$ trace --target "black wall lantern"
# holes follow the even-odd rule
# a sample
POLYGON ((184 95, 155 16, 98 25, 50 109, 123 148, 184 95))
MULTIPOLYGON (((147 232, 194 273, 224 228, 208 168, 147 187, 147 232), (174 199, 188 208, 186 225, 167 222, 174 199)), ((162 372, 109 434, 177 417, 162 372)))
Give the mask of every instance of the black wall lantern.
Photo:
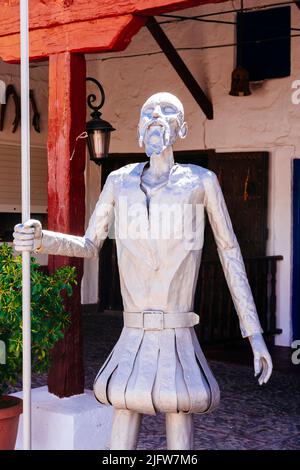
POLYGON ((87 141, 90 159, 100 166, 108 156, 110 139, 110 133, 115 130, 110 123, 102 119, 100 110, 103 106, 105 101, 105 95, 102 85, 95 79, 87 76, 86 80, 95 83, 99 88, 101 96, 101 103, 97 106, 93 105, 97 98, 95 94, 88 95, 87 100, 88 107, 94 111, 91 114, 91 120, 86 123, 87 141))

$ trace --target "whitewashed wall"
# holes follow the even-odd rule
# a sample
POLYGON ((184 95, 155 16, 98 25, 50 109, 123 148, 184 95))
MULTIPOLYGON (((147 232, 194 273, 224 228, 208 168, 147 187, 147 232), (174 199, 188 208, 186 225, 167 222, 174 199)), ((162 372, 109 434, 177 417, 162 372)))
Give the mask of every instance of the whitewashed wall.
MULTIPOLYGON (((41 132, 37 133, 31 126, 30 138, 31 142, 31 208, 32 212, 45 213, 47 209, 47 133, 48 111, 48 67, 46 62, 42 64, 31 64, 30 73, 30 88, 34 90, 34 94, 38 110, 40 114, 40 126, 41 132)), ((15 110, 13 98, 10 97, 7 104, 3 131, 0 132, 0 177, 1 183, 5 181, 11 181, 10 192, 20 183, 20 152, 21 130, 20 124, 15 133, 12 133, 12 124, 15 117, 15 110)), ((6 85, 13 84, 20 97, 20 65, 3 63, 0 59, 0 79, 4 81, 6 85)), ((10 201, 7 197, 4 197, 5 185, 2 184, 0 191, 0 212, 15 212, 17 213, 21 211, 21 200, 20 187, 10 201)), ((47 256, 43 255, 37 255, 38 261, 42 264, 47 264, 47 256)), ((30 106, 31 118, 34 116, 30 106)))
MULTIPOLYGON (((37 133, 31 126, 31 145, 37 147, 42 146, 46 149, 47 135, 48 107, 48 68, 47 63, 39 64, 31 64, 30 71, 30 88, 34 90, 35 98, 40 115, 40 120, 41 134, 37 133)), ((12 133, 12 123, 14 119, 14 103, 12 97, 10 97, 7 105, 4 129, 0 134, 0 142, 3 143, 20 144, 21 136, 21 130, 20 125, 15 133, 12 133)), ((7 64, 0 60, 0 79, 4 81, 7 85, 12 83, 20 97, 20 65, 16 64, 7 64)), ((31 110, 31 119, 33 115, 31 110)))
MULTIPOLYGON (((118 130, 112 135, 111 152, 138 152, 136 129, 141 104, 152 93, 165 90, 176 94, 184 102, 190 134, 187 139, 178 143, 175 149, 185 150, 213 148, 219 151, 268 150, 270 154, 269 228, 270 232, 267 251, 271 255, 283 254, 284 260, 279 263, 278 282, 278 325, 284 332, 276 340, 279 345, 289 345, 291 332, 291 252, 291 159, 300 157, 300 105, 294 105, 291 100, 292 82, 300 77, 300 38, 292 39, 292 73, 290 77, 265 81, 252 86, 253 94, 248 97, 233 97, 228 95, 232 70, 234 66, 234 48, 186 51, 180 53, 193 74, 213 101, 215 118, 212 122, 207 120, 186 88, 163 54, 131 58, 117 59, 123 55, 160 51, 147 29, 143 28, 133 39, 126 51, 118 53, 87 55, 87 74, 100 80, 105 90, 107 97, 102 116, 111 122, 118 130)), ((191 47, 234 42, 234 28, 229 25, 203 23, 189 21, 162 26, 176 47, 191 47)), ((32 86, 35 90, 38 104, 42 103, 42 133, 40 137, 32 131, 32 144, 46 146, 47 106, 47 66, 31 69, 32 86)), ((86 261, 82 288, 83 303, 96 303, 98 294, 98 270, 97 261, 86 261)), ((87 188, 87 221, 99 194, 99 169, 93 164, 88 166, 86 174, 87 188)), ((187 15, 231 9, 240 5, 239 1, 215 5, 208 5, 180 12, 187 15)), ((19 67, 0 63, 0 79, 10 75, 19 90, 19 67)), ((19 132, 14 136, 5 126, 5 132, 0 134, 0 142, 20 140, 19 132)), ((294 27, 300 27, 300 10, 292 6, 292 22, 294 27)), ((274 0, 245 0, 245 8, 274 2, 274 0)), ((233 15, 223 15, 219 19, 234 19, 233 15)), ((9 114, 7 123, 13 119, 9 114)))
MULTIPOLYGON (((31 167, 32 189, 31 193, 32 211, 43 213, 47 210, 47 150, 48 92, 48 67, 46 63, 36 65, 31 63, 30 74, 30 87, 34 92, 35 99, 40 116, 40 128, 41 132, 37 133, 32 126, 30 127, 31 153, 31 167)), ((15 133, 12 133, 12 124, 15 117, 15 106, 12 96, 10 96, 7 103, 3 131, 0 131, 0 182, 1 186, 0 191, 0 212, 21 212, 21 199, 20 188, 11 200, 11 204, 9 204, 9 199, 4 197, 4 191, 8 189, 8 181, 11 181, 10 190, 16 189, 16 185, 20 185, 20 174, 21 170, 20 157, 21 127, 20 123, 15 133)), ((6 64, 0 60, 0 79, 4 81, 6 85, 13 84, 20 98, 20 66, 16 64, 6 64)), ((30 118, 33 119, 33 113, 30 104, 30 118)))

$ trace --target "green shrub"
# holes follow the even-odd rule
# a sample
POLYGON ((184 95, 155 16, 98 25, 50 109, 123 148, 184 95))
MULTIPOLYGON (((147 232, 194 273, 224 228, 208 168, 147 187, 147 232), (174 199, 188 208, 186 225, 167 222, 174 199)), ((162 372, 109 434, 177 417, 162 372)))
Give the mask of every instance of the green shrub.
MULTIPOLYGON (((64 295, 71 296, 76 279, 75 268, 67 266, 60 268, 52 275, 46 275, 39 270, 39 266, 33 258, 31 258, 31 320, 32 342, 32 372, 42 373, 48 370, 51 349, 58 340, 63 338, 65 329, 70 324, 70 315, 65 311, 63 299, 64 295)), ((0 339, 6 346, 6 359, 5 364, 0 364, 0 395, 4 393, 17 382, 22 370, 22 256, 14 256, 12 248, 5 243, 0 248, 0 339)))

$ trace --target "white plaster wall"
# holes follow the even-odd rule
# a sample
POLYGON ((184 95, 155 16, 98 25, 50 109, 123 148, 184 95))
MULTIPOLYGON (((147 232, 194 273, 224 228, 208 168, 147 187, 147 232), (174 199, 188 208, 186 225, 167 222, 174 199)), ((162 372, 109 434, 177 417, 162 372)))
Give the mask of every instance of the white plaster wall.
MULTIPOLYGON (((37 64, 32 63, 30 67, 30 88, 33 89, 38 110, 40 114, 40 123, 41 133, 37 133, 31 126, 30 140, 32 145, 46 147, 47 143, 48 102, 48 66, 46 62, 37 64)), ((0 134, 0 141, 10 143, 20 144, 21 138, 21 129, 20 125, 15 133, 12 133, 12 123, 14 119, 14 103, 12 97, 10 97, 7 106, 5 120, 4 129, 0 134)), ((16 64, 7 64, 0 60, 0 79, 4 81, 7 85, 13 84, 19 96, 20 96, 20 65, 16 64)), ((31 119, 33 115, 30 107, 31 119)))
POLYGON ((269 183, 269 207, 268 222, 270 234, 267 247, 267 255, 277 254, 281 254, 284 259, 278 263, 277 293, 278 327, 284 331, 277 339, 278 344, 282 345, 286 345, 290 344, 291 322, 291 304, 292 266, 291 262, 292 258, 292 234, 291 230, 292 224, 292 194, 291 190, 292 168, 292 162, 295 150, 293 146, 280 146, 271 151, 269 183))
MULTIPOLYGON (((30 64, 30 88, 34 90, 35 99, 40 116, 40 128, 41 132, 37 133, 31 125, 30 130, 30 138, 31 148, 41 149, 41 159, 45 154, 45 150, 47 146, 48 118, 48 66, 46 63, 30 64)), ((11 146, 20 145, 21 141, 21 127, 20 123, 15 133, 12 133, 12 124, 15 117, 15 110, 13 98, 10 97, 7 104, 3 131, 0 132, 0 143, 6 146, 11 146)), ((8 64, 0 60, 0 79, 4 81, 6 85, 13 84, 20 97, 20 65, 16 64, 8 64)), ((45 255, 37 255, 36 257, 39 263, 43 265, 47 264, 49 258, 45 255)), ((41 192, 47 193, 46 185, 40 188, 41 192)), ((34 117, 30 106, 30 118, 34 117)), ((0 172, 1 170, 1 152, 0 154, 0 172)), ((46 160, 44 165, 47 165, 46 160)), ((21 213, 20 218, 21 221, 21 213)))
MULTIPOLYGON (((291 328, 291 291, 290 286, 291 266, 291 167, 292 159, 300 156, 300 106, 292 103, 291 98, 293 81, 300 78, 300 38, 292 38, 292 67, 291 76, 285 78, 269 80, 252 85, 252 95, 248 97, 233 97, 228 95, 235 52, 234 47, 201 50, 183 51, 179 53, 195 77, 213 101, 214 111, 214 120, 208 121, 166 58, 161 54, 118 59, 121 56, 159 51, 159 48, 146 28, 143 28, 133 39, 126 51, 112 54, 86 55, 88 74, 100 80, 105 90, 107 98, 103 111, 104 118, 110 121, 118 130, 111 136, 111 152, 138 152, 136 129, 141 105, 150 94, 164 90, 175 94, 184 102, 189 130, 189 137, 175 145, 177 150, 185 150, 213 148, 219 151, 268 150, 270 155, 269 228, 268 255, 284 255, 284 260, 278 264, 278 327, 283 329, 283 333, 276 338, 277 344, 286 345, 290 344, 291 328)), ((175 47, 194 47, 235 42, 234 27, 229 25, 194 22, 189 21, 175 24, 165 24, 163 28, 175 47)), ((214 5, 207 5, 183 11, 179 14, 191 15, 230 9, 234 7, 239 8, 240 1, 214 5)), ((292 5, 292 27, 300 27, 300 11, 292 5)), ((274 0, 249 0, 244 2, 246 7, 275 3, 274 0)), ((219 19, 234 20, 234 15, 220 15, 219 19)))
MULTIPOLYGON (((98 281, 99 263, 98 259, 84 259, 84 274, 81 287, 81 299, 83 304, 96 304, 98 301, 98 281)), ((86 170, 85 174, 86 190, 86 227, 97 202, 100 192, 100 184, 101 172, 100 167, 87 160, 86 170)))

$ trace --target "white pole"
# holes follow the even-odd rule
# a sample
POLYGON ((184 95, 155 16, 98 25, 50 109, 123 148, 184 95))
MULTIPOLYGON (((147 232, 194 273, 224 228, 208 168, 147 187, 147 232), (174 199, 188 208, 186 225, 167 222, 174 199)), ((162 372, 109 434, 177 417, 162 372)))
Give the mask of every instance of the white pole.
MULTIPOLYGON (((30 138, 29 115, 29 35, 28 12, 28 0, 20 0, 20 31, 21 53, 21 172, 22 194, 22 223, 30 219, 30 138)), ((22 252, 22 304, 23 326, 23 450, 30 450, 31 446, 31 328, 30 305, 30 252, 22 252)))

